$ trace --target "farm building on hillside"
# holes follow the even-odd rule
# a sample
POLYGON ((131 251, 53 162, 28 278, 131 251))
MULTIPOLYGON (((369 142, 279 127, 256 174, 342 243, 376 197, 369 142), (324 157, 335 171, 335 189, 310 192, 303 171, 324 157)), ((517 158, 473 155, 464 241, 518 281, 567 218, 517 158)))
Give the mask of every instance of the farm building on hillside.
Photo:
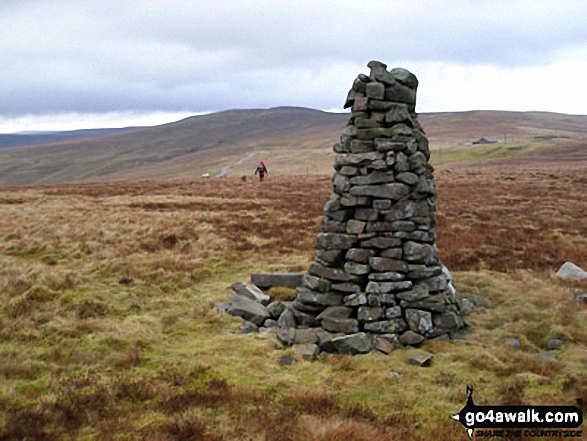
POLYGON ((482 138, 476 141, 473 141, 472 144, 494 144, 499 142, 497 138, 495 137, 482 137, 482 138))

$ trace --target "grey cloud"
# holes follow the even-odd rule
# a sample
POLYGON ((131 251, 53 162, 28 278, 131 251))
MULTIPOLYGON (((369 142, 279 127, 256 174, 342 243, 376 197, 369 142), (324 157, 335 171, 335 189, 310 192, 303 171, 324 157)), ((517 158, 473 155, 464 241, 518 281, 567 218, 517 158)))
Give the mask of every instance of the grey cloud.
POLYGON ((138 16, 132 28, 158 39, 187 43, 190 47, 214 49, 237 48, 247 54, 246 60, 264 65, 286 61, 295 63, 326 58, 363 57, 366 51, 391 54, 400 59, 437 60, 471 63, 489 63, 509 65, 546 63, 558 49, 571 45, 587 43, 587 32, 582 22, 587 10, 587 6, 580 2, 500 1, 438 2, 434 1, 406 2, 375 1, 358 3, 346 1, 330 2, 310 2, 277 4, 269 1, 247 2, 222 1, 218 2, 198 2, 181 5, 187 13, 177 17, 170 9, 163 14, 163 19, 147 26, 138 16))
POLYGON ((338 106, 350 82, 340 71, 343 66, 352 66, 351 76, 370 59, 380 59, 394 65, 438 61, 466 64, 491 64, 511 67, 546 64, 556 58, 561 51, 587 44, 587 32, 582 23, 587 11, 585 2, 503 1, 466 1, 458 2, 414 1, 305 1, 292 2, 223 0, 138 2, 49 0, 1 3, 0 26, 0 81, 0 115, 13 116, 25 113, 92 112, 123 110, 182 110, 203 111, 237 107, 262 107, 291 104, 325 108, 338 106), (319 81, 327 72, 334 72, 332 82, 319 81))

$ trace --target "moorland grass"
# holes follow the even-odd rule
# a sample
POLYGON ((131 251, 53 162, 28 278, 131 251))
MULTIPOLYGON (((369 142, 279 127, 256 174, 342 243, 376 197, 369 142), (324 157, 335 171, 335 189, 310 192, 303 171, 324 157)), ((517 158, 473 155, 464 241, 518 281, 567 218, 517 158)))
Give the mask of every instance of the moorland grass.
MULTIPOLYGON (((463 427, 448 418, 465 404, 467 383, 476 387, 476 404, 573 404, 587 400, 587 381, 583 371, 587 358, 587 308, 574 302, 574 291, 587 291, 585 282, 559 280, 551 275, 566 258, 584 265, 587 260, 584 223, 586 182, 577 179, 571 189, 556 170, 464 169, 439 170, 439 246, 442 259, 452 271, 461 295, 487 297, 492 307, 475 310, 466 318, 474 331, 458 340, 426 342, 420 349, 436 356, 428 369, 407 364, 413 349, 401 349, 387 356, 373 354, 357 357, 335 355, 283 367, 277 362, 281 355, 294 353, 278 344, 273 334, 238 334, 241 320, 217 311, 212 303, 229 299, 228 285, 255 272, 304 271, 307 267, 329 189, 329 178, 272 178, 262 184, 234 179, 68 185, 24 188, 3 188, 0 192, 0 378, 0 439, 169 440, 429 440, 467 440, 463 427), (553 360, 540 358, 549 338, 563 338, 566 343, 553 360), (522 348, 515 352, 504 339, 520 338, 522 348)), ((287 298, 292 292, 277 289, 274 296, 287 298)))

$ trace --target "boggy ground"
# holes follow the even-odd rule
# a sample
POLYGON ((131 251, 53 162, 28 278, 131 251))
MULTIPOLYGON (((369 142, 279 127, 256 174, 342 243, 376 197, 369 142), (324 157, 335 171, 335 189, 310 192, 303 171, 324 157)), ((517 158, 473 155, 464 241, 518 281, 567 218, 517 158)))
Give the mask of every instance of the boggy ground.
MULTIPOLYGON (((240 320, 216 311, 211 302, 229 299, 227 285, 254 272, 305 271, 313 256, 312 247, 330 188, 329 177, 271 177, 263 184, 233 178, 0 188, 0 439, 169 440, 450 440, 467 439, 464 428, 448 417, 465 406, 467 384, 474 385, 476 404, 582 404, 587 398, 587 307, 573 302, 575 291, 587 292, 587 283, 560 280, 552 275, 566 259, 587 267, 587 167, 576 162, 553 165, 539 161, 516 165, 444 166, 436 171, 439 200, 438 244, 443 262, 450 268, 462 296, 480 295, 491 301, 491 308, 474 310, 467 318, 474 332, 453 342, 427 342, 421 349, 436 354, 430 368, 418 368, 405 363, 413 350, 399 350, 388 356, 329 356, 312 363, 302 361, 283 367, 276 360, 292 350, 279 346, 271 335, 239 335, 240 320), (539 357, 551 337, 567 341, 552 360, 539 357), (509 337, 519 338, 522 346, 517 352, 503 341, 509 337)), ((273 294, 285 298, 293 293, 281 290, 273 294)))

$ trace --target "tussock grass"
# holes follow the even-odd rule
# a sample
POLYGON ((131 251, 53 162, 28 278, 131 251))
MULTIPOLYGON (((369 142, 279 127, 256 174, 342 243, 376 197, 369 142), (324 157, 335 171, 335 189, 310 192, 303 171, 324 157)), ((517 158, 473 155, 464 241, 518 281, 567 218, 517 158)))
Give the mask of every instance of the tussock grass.
MULTIPOLYGON (((239 335, 241 320, 216 311, 212 302, 228 300, 230 283, 247 279, 252 272, 302 271, 307 268, 330 184, 329 177, 273 178, 262 184, 230 179, 163 182, 108 183, 0 189, 0 199, 20 202, 0 204, 0 439, 193 440, 452 440, 467 439, 464 429, 448 417, 465 405, 467 383, 475 386, 477 404, 572 404, 587 397, 584 368, 587 357, 587 309, 573 302, 574 291, 587 291, 586 283, 560 280, 550 275, 567 259, 586 267, 584 192, 587 182, 578 175, 568 179, 565 170, 439 169, 439 247, 462 295, 488 297, 493 307, 475 310, 467 319, 474 331, 460 340, 427 342, 421 349, 436 355, 431 367, 423 369, 406 364, 413 350, 399 350, 388 356, 327 356, 311 364, 300 360, 289 367, 278 364, 279 356, 294 352, 279 345, 272 334, 239 335), (553 361, 539 358, 550 337, 567 340, 553 361), (522 349, 514 352, 504 338, 520 338, 522 349)), ((274 297, 291 298, 292 290, 273 289, 274 297)))

